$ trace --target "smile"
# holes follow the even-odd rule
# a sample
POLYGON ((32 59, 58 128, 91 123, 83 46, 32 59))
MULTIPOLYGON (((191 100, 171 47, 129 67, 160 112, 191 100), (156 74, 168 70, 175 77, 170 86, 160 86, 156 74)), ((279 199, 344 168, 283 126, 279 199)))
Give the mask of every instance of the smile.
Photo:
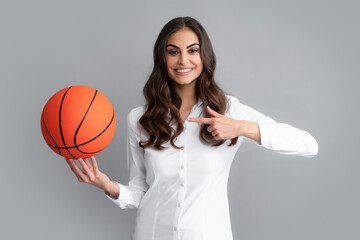
POLYGON ((185 76, 191 74, 193 70, 193 68, 185 68, 181 69, 174 69, 175 75, 180 76, 185 76))
POLYGON ((193 69, 191 68, 187 69, 176 69, 175 71, 179 73, 184 73, 189 72, 193 69))

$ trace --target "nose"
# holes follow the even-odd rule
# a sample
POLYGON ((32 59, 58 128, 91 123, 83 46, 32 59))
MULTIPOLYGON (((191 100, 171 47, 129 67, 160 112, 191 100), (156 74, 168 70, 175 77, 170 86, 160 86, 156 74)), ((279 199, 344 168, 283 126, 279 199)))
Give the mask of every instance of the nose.
POLYGON ((179 59, 179 63, 185 65, 187 63, 188 59, 188 55, 185 53, 181 53, 179 59))

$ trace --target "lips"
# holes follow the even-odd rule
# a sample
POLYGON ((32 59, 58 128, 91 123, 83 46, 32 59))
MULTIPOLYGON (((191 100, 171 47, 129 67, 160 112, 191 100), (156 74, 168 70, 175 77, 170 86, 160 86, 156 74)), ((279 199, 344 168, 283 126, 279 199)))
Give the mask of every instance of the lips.
POLYGON ((188 74, 192 72, 193 70, 193 68, 188 68, 188 67, 186 68, 178 68, 174 69, 175 74, 181 76, 187 75, 188 74))

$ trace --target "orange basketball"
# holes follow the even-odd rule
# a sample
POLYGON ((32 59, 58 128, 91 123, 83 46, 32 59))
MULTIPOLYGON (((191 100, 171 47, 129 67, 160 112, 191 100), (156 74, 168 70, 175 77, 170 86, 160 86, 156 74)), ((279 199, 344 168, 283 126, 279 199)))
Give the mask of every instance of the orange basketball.
POLYGON ((58 154, 64 157, 73 159, 82 158, 88 158, 99 153, 107 147, 114 135, 116 126, 116 119, 113 107, 109 100, 99 91, 93 88, 86 86, 70 86, 59 91, 52 96, 47 102, 43 109, 41 119, 41 131, 46 142, 51 149, 58 154))

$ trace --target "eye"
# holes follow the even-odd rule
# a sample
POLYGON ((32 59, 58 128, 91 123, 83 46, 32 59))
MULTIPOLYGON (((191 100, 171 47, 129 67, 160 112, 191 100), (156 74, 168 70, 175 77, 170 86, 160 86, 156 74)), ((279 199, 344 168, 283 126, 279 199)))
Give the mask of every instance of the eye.
POLYGON ((191 50, 190 48, 190 53, 197 53, 198 51, 198 49, 196 48, 192 48, 191 50))
POLYGON ((176 55, 177 53, 177 51, 175 50, 171 50, 167 52, 171 55, 176 55))

